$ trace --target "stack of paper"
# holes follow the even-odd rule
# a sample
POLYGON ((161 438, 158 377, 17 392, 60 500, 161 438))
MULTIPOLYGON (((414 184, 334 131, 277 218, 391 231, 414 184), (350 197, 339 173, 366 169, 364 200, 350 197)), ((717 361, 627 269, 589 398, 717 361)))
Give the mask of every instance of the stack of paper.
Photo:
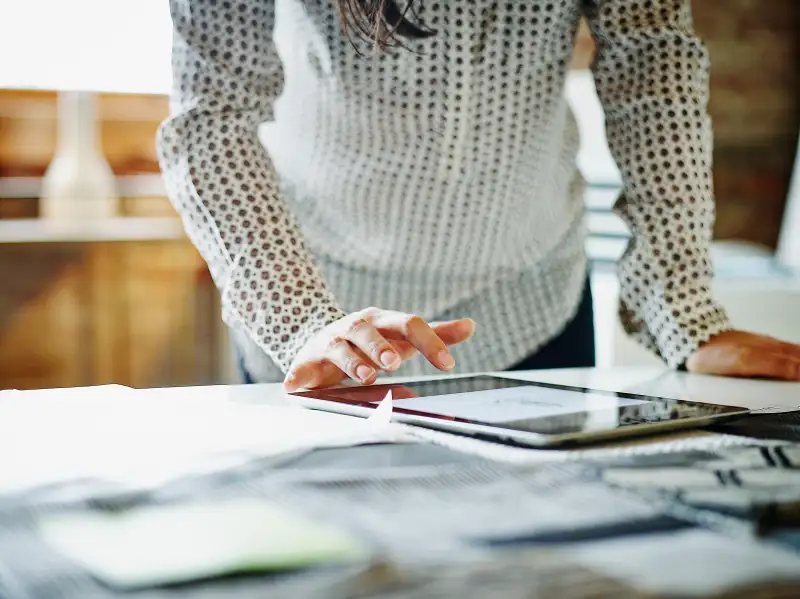
POLYGON ((136 391, 124 387, 110 386, 40 392, 12 392, 0 394, 0 494, 65 481, 95 479, 139 487, 159 484, 178 476, 249 459, 315 448, 413 440, 403 428, 352 417, 303 409, 281 394, 246 403, 231 401, 227 387, 186 389, 180 396, 175 390, 136 391))

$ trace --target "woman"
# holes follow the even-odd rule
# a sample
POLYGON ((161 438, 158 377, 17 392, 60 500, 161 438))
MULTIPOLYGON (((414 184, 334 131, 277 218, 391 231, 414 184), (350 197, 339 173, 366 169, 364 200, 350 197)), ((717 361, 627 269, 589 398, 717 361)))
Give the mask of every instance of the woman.
POLYGON ((689 0, 418 0, 399 6, 394 0, 172 0, 174 90, 172 116, 161 129, 158 149, 170 196, 221 291, 224 313, 252 381, 285 380, 286 389, 332 385, 347 376, 366 384, 420 352, 432 366, 415 359, 408 374, 455 367, 470 371, 592 365, 593 332, 582 224, 583 182, 574 163, 580 140, 562 93, 579 21, 585 15, 599 47, 593 73, 606 114, 609 145, 624 177, 624 191, 615 208, 633 230, 633 240, 618 268, 622 287, 620 314, 627 331, 660 355, 670 366, 708 373, 800 379, 800 347, 735 330, 710 294, 711 268, 708 253, 713 219, 707 54, 692 32, 689 0))

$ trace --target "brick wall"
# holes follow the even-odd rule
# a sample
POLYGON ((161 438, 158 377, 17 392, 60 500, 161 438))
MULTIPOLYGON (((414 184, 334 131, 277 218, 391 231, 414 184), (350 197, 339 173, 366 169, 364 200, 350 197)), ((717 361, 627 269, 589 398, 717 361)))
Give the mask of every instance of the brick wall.
MULTIPOLYGON (((715 180, 718 210, 716 235, 720 238, 749 240, 774 247, 778 236, 800 130, 800 0, 693 0, 696 29, 707 45, 711 58, 711 111, 715 133, 715 180)), ((585 29, 579 41, 575 65, 584 68, 589 64, 592 48, 585 29)))
POLYGON ((722 238, 746 239, 772 246, 776 243, 791 176, 800 128, 800 0, 694 0, 696 29, 707 42, 712 61, 711 83, 712 87, 711 109, 715 130, 715 180, 718 206, 717 235, 722 238))

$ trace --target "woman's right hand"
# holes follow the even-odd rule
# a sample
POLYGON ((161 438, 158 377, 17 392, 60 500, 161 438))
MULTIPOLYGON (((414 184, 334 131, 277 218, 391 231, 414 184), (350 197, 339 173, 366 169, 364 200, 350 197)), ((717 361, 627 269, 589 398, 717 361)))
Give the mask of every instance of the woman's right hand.
POLYGON ((287 374, 284 384, 286 391, 295 391, 302 388, 320 388, 335 385, 347 377, 364 384, 372 384, 380 371, 394 372, 405 362, 419 352, 432 364, 441 370, 450 370, 456 365, 448 347, 465 341, 473 335, 475 324, 470 319, 428 324, 421 317, 373 307, 348 315, 327 326, 310 339, 296 356, 287 374))

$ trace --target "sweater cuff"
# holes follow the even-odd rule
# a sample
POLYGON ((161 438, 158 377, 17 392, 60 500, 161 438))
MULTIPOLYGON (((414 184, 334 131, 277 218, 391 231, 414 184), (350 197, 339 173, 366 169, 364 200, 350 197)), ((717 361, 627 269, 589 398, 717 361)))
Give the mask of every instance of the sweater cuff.
POLYGON ((685 369, 686 362, 699 348, 714 337, 732 329, 727 313, 723 308, 711 299, 695 299, 690 310, 685 305, 679 308, 673 306, 668 313, 651 311, 652 316, 647 323, 652 338, 660 355, 669 367, 677 369, 685 369))
POLYGON ((221 291, 223 318, 228 325, 241 330, 278 366, 283 373, 287 372, 296 356, 309 340, 322 329, 345 315, 319 277, 315 277, 312 267, 281 265, 281 269, 258 264, 259 253, 252 257, 250 250, 241 253, 221 291), (253 265, 247 262, 248 256, 254 260, 253 265))
POLYGON ((278 366, 285 375, 288 371, 291 365, 297 355, 311 338, 330 324, 344 317, 347 314, 333 304, 319 306, 317 311, 309 315, 306 321, 300 325, 298 331, 289 335, 287 340, 285 335, 279 343, 275 344, 267 351, 265 342, 259 343, 278 366))

